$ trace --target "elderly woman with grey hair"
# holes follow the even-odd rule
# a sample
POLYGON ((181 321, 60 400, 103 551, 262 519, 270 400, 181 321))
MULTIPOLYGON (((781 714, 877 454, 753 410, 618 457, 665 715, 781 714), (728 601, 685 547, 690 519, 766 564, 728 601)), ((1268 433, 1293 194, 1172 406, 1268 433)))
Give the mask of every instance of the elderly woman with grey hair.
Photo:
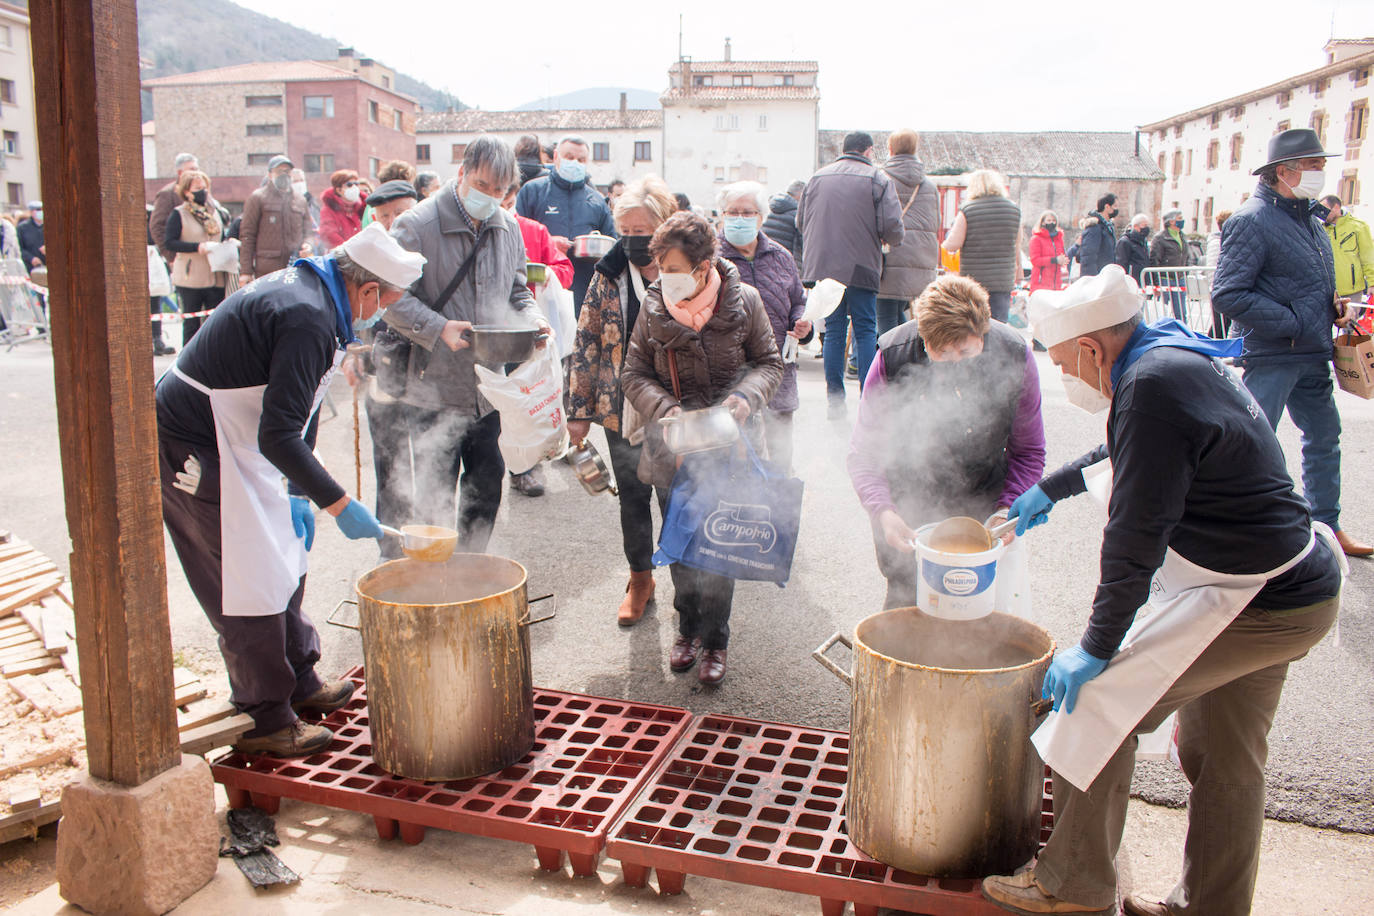
MULTIPOLYGON (((794 259, 787 249, 760 231, 767 213, 767 199, 764 187, 756 182, 739 182, 725 187, 718 196, 717 207, 722 217, 722 230, 718 243, 720 256, 735 265, 742 280, 760 293, 780 353, 786 353, 785 344, 789 336, 799 342, 809 339, 811 331, 810 322, 800 320, 805 306, 805 296, 794 259)), ((768 457, 790 474, 792 458, 792 418, 799 405, 795 361, 785 359, 782 381, 762 413, 768 457)))
POLYGON ((461 501, 456 507, 460 551, 484 552, 499 508, 506 468, 497 444, 501 418, 478 396, 474 357, 463 334, 474 325, 547 327, 526 284, 524 243, 514 217, 499 206, 517 173, 513 149, 501 138, 484 134, 468 145, 456 179, 394 220, 390 234, 405 248, 428 258, 421 279, 386 313, 387 333, 379 333, 373 349, 380 389, 400 401, 406 410, 418 521, 454 528, 456 486, 461 478, 461 501))

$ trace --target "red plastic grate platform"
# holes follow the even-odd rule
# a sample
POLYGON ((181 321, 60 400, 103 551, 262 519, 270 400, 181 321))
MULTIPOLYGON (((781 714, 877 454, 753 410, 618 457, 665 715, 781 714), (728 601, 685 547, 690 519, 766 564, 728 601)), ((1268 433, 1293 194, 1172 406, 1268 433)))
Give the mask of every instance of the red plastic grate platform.
POLYGON ((231 752, 212 763, 213 778, 227 787, 231 808, 253 804, 273 814, 284 797, 373 815, 379 838, 399 837, 408 844, 420 843, 427 827, 533 844, 543 869, 559 870, 566 850, 575 874, 591 877, 612 822, 644 786, 653 770, 679 739, 693 716, 685 709, 534 688, 536 735, 533 750, 513 766, 487 776, 457 781, 431 782, 397 777, 379 768, 372 759, 363 671, 359 666, 345 674, 359 686, 351 702, 322 720, 337 736, 326 752, 303 758, 283 759, 231 752))
MULTIPOLYGON (((848 733, 724 716, 702 716, 654 774, 653 780, 615 825, 605 847, 608 855, 621 861, 627 885, 644 887, 651 867, 655 869, 661 894, 681 893, 687 873, 820 897, 823 916, 839 916, 852 901, 858 916, 875 916, 880 906, 938 916, 1005 916, 1005 911, 983 898, 978 879, 935 878, 908 873, 870 859, 847 838, 844 821, 849 741, 848 733)), ((1047 779, 1042 807, 1041 844, 1048 838, 1052 815, 1047 779)))

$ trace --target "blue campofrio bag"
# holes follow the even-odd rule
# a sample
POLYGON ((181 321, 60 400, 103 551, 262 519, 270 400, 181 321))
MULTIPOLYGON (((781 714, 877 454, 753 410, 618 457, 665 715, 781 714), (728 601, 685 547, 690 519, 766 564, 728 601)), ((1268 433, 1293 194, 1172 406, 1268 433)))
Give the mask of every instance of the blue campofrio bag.
POLYGON ((742 437, 745 453, 742 457, 734 450, 686 455, 674 478, 654 560, 659 566, 674 562, 735 579, 776 582, 781 588, 789 577, 800 524, 803 482, 785 475, 759 458, 746 436, 742 437))

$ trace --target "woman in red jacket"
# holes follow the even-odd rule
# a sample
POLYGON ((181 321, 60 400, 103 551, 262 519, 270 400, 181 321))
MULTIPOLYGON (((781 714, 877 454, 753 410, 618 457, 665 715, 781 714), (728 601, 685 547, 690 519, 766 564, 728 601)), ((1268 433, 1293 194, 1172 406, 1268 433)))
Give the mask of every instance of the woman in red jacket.
POLYGON ((1029 287, 1031 292, 1041 289, 1058 290, 1062 288, 1062 273, 1069 260, 1065 257, 1064 235, 1059 231, 1057 214, 1048 210, 1040 215, 1039 227, 1033 234, 1030 242, 1029 251, 1033 268, 1029 287))
POLYGON ((331 250, 350 238, 360 230, 362 216, 366 206, 367 196, 361 189, 357 172, 352 170, 337 170, 330 176, 331 187, 322 192, 318 234, 322 242, 331 250))

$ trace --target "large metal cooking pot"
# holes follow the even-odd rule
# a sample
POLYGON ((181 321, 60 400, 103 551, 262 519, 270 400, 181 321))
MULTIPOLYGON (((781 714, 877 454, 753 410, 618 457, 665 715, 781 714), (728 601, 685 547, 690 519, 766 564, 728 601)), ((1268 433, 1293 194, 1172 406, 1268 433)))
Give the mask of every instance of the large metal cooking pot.
POLYGON ((594 258, 599 259, 605 256, 614 246, 616 239, 602 234, 597 231, 591 233, 577 236, 573 241, 571 255, 580 258, 594 258))
POLYGON ((388 562, 361 576, 356 587, 362 635, 373 756, 379 767, 403 777, 444 781, 473 777, 499 770, 523 758, 535 741, 528 625, 552 618, 529 619, 525 568, 510 559, 489 555, 457 553, 441 564, 404 558, 388 562))
POLYGON ((721 405, 708 408, 684 411, 676 415, 660 418, 659 422, 664 442, 670 451, 678 455, 719 449, 734 444, 739 438, 739 428, 729 410, 721 405))
POLYGON ((527 329, 515 329, 491 326, 473 326, 461 335, 470 342, 474 358, 480 363, 520 363, 530 358, 535 351, 537 342, 546 338, 549 334, 541 328, 527 329))
POLYGON ((856 625, 853 643, 837 632, 812 655, 852 687, 851 736, 846 816, 849 836, 868 856, 904 870, 931 876, 978 876, 1009 873, 1034 855, 1040 828, 1043 765, 1029 738, 1050 704, 1040 700, 1040 689, 1054 651, 1054 641, 1045 630, 1022 619, 997 612, 972 621, 935 619, 913 607, 874 614, 856 625), (853 677, 823 655, 837 641, 853 648, 853 677))

